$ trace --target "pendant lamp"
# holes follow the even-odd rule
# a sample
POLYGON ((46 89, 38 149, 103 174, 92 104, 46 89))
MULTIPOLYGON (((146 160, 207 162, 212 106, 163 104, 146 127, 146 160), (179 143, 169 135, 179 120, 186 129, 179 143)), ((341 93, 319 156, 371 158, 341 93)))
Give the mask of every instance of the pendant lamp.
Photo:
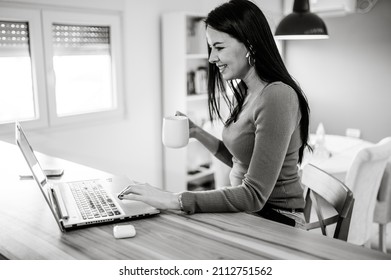
POLYGON ((277 28, 275 34, 275 38, 281 40, 313 39, 324 39, 328 38, 328 34, 326 26, 324 22, 320 17, 315 14, 310 12, 309 0, 295 0, 293 7, 293 12, 282 19, 277 28))

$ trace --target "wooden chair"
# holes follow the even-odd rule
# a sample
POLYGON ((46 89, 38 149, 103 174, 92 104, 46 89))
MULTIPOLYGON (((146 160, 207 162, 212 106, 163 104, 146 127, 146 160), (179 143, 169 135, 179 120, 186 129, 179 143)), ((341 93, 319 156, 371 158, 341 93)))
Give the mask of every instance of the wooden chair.
POLYGON ((345 183, 353 192, 355 200, 355 206, 353 210, 348 238, 348 242, 369 247, 372 230, 373 221, 377 195, 387 162, 387 161, 391 156, 391 136, 382 140, 378 143, 370 147, 364 148, 356 155, 346 175, 345 183))
POLYGON ((379 225, 379 248, 382 252, 386 253, 386 232, 387 224, 391 222, 391 159, 389 159, 384 172, 380 186, 375 207, 374 218, 374 222, 379 225))
POLYGON ((351 216, 354 203, 353 194, 346 185, 326 172, 311 164, 304 165, 302 172, 302 182, 306 189, 305 194, 306 204, 304 210, 304 215, 307 223, 305 229, 310 230, 317 228, 320 228, 323 235, 329 236, 346 241, 348 237, 351 216), (331 235, 326 228, 327 226, 335 224, 334 233, 331 235), (336 214, 329 217, 327 217, 323 214, 330 211, 330 205, 336 214), (312 209, 316 210, 317 220, 312 221, 311 216, 312 209))

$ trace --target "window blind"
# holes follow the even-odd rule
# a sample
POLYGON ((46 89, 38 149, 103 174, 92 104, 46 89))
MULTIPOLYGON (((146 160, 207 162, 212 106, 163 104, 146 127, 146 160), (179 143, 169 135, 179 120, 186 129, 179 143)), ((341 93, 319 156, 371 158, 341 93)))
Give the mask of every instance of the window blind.
POLYGON ((55 55, 65 55, 84 54, 82 55, 91 54, 108 54, 110 50, 110 27, 106 26, 92 26, 76 25, 54 24, 52 26, 52 33, 54 52, 55 55))
POLYGON ((29 26, 28 22, 4 21, 0 21, 0 56, 29 56, 29 26))

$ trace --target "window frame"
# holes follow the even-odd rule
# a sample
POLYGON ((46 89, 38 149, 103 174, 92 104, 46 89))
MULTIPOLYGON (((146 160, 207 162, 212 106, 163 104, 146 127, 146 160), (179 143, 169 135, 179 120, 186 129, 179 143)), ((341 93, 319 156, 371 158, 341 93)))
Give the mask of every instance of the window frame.
POLYGON ((43 10, 42 14, 44 45, 46 58, 45 63, 47 75, 48 110, 50 125, 58 125, 76 123, 82 121, 93 121, 122 116, 124 112, 123 99, 122 65, 121 60, 122 53, 121 44, 121 24, 119 16, 106 14, 97 14, 78 12, 43 10), (52 27, 52 23, 89 25, 98 26, 110 26, 110 50, 112 65, 112 87, 114 102, 117 107, 110 110, 58 117, 56 113, 56 103, 53 61, 52 27))
MULTIPOLYGON (((0 17, 5 20, 14 21, 27 21, 29 24, 29 43, 31 64, 32 80, 36 114, 37 119, 24 121, 23 121, 25 128, 33 129, 48 126, 47 101, 45 74, 44 62, 43 40, 41 28, 41 16, 40 11, 36 9, 18 8, 1 7, 0 12, 0 17)), ((14 123, 3 123, 5 124, 0 124, 1 130, 5 132, 9 132, 14 130, 14 123)))
MULTIPOLYGON (((122 50, 123 39, 122 18, 120 12, 89 11, 89 12, 75 8, 63 10, 49 7, 15 7, 0 4, 0 18, 4 20, 26 21, 29 22, 29 33, 30 53, 32 72, 32 78, 34 97, 37 119, 22 122, 26 129, 35 129, 51 127, 58 127, 65 125, 87 123, 123 119, 125 115, 124 92, 124 82, 123 77, 124 73, 122 61, 124 57, 122 50), (110 51, 111 57, 112 87, 115 108, 96 112, 86 113, 68 116, 57 116, 56 111, 55 88, 53 62, 52 29, 52 23, 77 24, 99 26, 110 26, 110 51)), ((0 124, 0 135, 14 133, 14 122, 9 123, 0 124)))

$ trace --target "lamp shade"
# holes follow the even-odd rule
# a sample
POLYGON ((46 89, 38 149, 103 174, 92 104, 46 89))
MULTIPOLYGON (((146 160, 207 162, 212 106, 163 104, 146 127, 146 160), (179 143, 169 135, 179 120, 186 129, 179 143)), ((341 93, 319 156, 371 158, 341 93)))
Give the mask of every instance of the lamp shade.
POLYGON ((327 28, 324 22, 320 17, 313 13, 309 11, 309 0, 295 0, 293 9, 293 13, 290 14, 284 18, 279 24, 276 30, 275 35, 276 39, 284 40, 307 39, 324 39, 328 38, 327 28))

